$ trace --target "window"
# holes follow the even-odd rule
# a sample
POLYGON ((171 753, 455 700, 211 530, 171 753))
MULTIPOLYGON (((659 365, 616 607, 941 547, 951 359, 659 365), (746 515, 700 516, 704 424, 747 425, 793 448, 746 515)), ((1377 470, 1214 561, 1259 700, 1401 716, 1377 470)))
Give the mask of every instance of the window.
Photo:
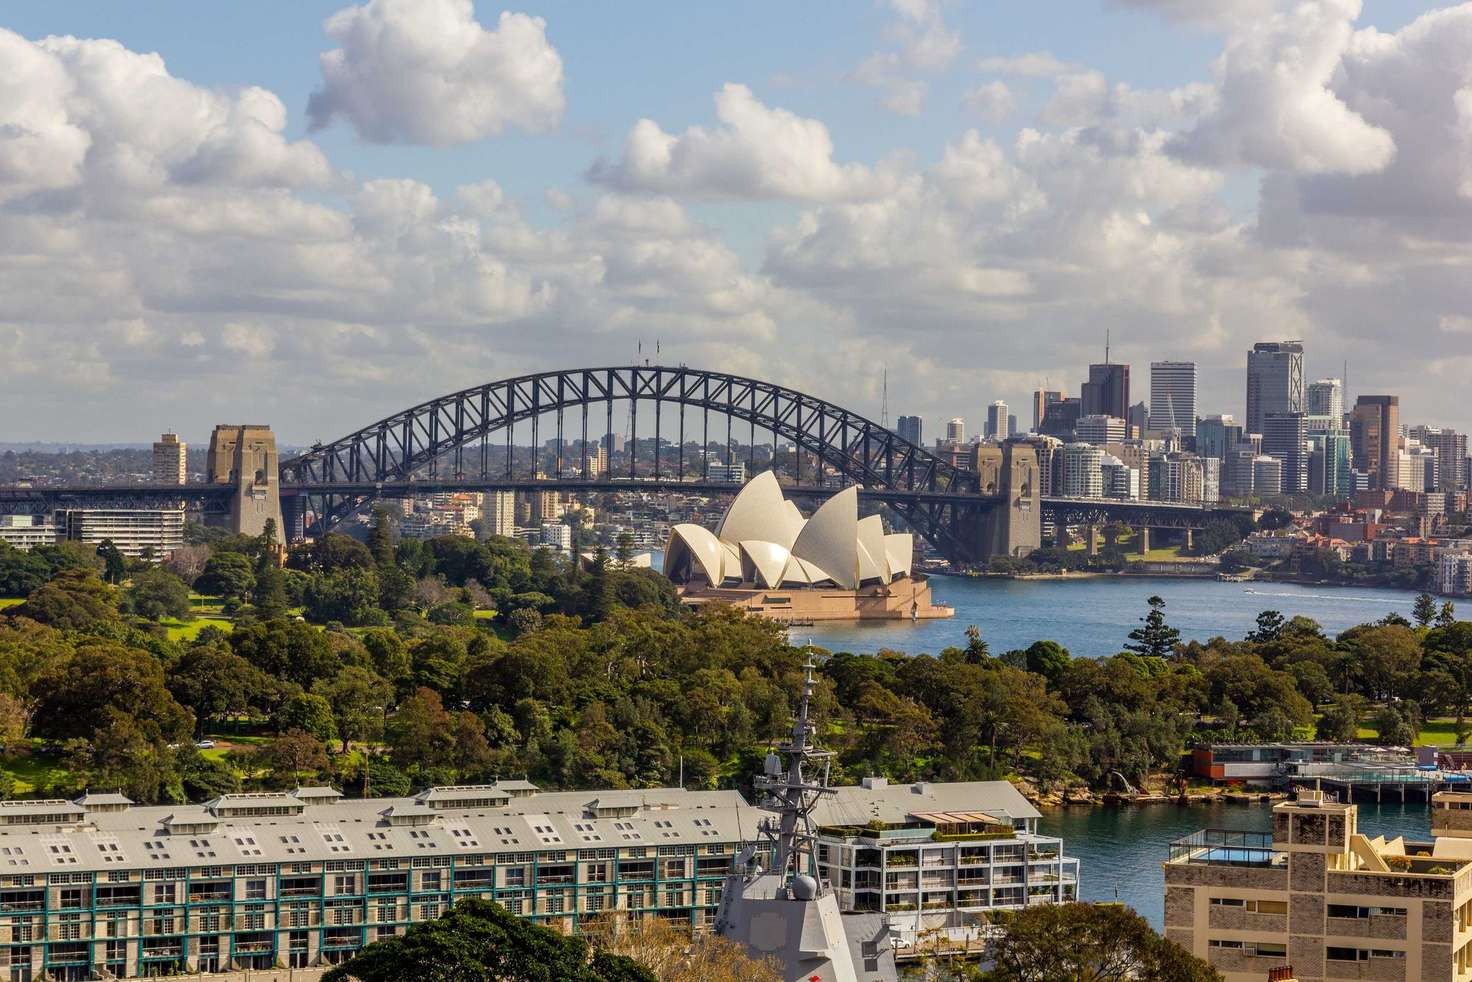
POLYGON ((153 904, 171 904, 175 903, 175 884, 171 883, 157 884, 153 887, 153 904))
POLYGON ((1332 917, 1365 919, 1374 916, 1406 916, 1407 910, 1401 907, 1358 906, 1353 905, 1329 904, 1327 908, 1327 915, 1332 917))
POLYGON ((1369 952, 1361 949, 1329 946, 1326 950, 1326 959, 1333 961, 1351 961, 1368 960, 1369 952))

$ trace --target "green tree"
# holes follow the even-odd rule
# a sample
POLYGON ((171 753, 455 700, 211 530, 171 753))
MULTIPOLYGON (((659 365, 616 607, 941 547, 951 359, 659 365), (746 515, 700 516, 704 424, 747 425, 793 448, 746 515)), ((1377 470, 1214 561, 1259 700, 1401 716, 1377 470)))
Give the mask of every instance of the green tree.
POLYGON ((240 603, 250 596, 256 585, 256 579, 251 560, 245 555, 235 552, 216 552, 206 563, 204 571, 194 585, 200 593, 221 597, 228 601, 240 603))
POLYGON ((121 585, 126 576, 126 561, 123 555, 111 539, 105 539, 97 546, 97 553, 104 563, 103 577, 104 581, 114 586, 121 585))
POLYGON ((1144 919, 1125 906, 1066 903, 1034 906, 999 917, 1001 932, 992 949, 995 967, 979 976, 987 982, 1061 982, 1065 980, 1104 982, 1144 979, 1178 982, 1220 982, 1222 976, 1209 964, 1156 934, 1144 919))
POLYGON ((307 621, 322 624, 337 621, 349 626, 380 625, 387 623, 386 614, 378 607, 380 591, 376 572, 369 568, 350 566, 330 572, 314 573, 307 583, 303 598, 307 621))
POLYGON ((1429 593, 1423 592, 1416 597, 1413 605, 1412 614, 1415 623, 1422 628, 1428 627, 1436 617, 1437 607, 1435 601, 1429 593))
POLYGON ((1046 640, 1038 640, 1027 648, 1025 666, 1027 671, 1045 677, 1052 685, 1071 663, 1072 657, 1068 650, 1056 641, 1046 640))
POLYGON ((620 569, 628 569, 631 565, 635 547, 635 540, 633 534, 627 530, 621 530, 616 539, 615 550, 615 559, 620 569))
POLYGON ((395 554, 392 524, 388 509, 381 504, 374 507, 369 534, 368 548, 377 565, 382 569, 394 564, 395 554))
POLYGON ((439 919, 411 926, 405 933, 370 945, 352 959, 326 972, 322 982, 394 982, 409 978, 424 982, 465 982, 491 978, 501 982, 657 982, 655 975, 627 957, 592 951, 585 939, 566 935, 512 914, 491 901, 467 897, 439 919))
POLYGON ((239 655, 261 670, 276 677, 307 688, 317 679, 335 676, 342 662, 323 632, 299 621, 279 619, 237 627, 228 637, 229 646, 239 655))
POLYGON ((23 616, 61 630, 85 630, 118 620, 116 591, 87 569, 78 567, 64 570, 28 595, 25 603, 13 609, 12 613, 23 616))
POLYGON ((199 645, 189 648, 171 670, 168 677, 169 690, 181 704, 192 710, 198 722, 198 733, 203 734, 209 723, 222 721, 231 716, 244 714, 264 705, 279 683, 225 646, 199 645))
POLYGON ((161 568, 153 567, 134 575, 131 585, 123 592, 127 609, 141 617, 156 621, 166 617, 182 620, 193 620, 189 589, 178 577, 161 568))
POLYGON ((1454 605, 1452 601, 1448 600, 1442 603, 1435 620, 1435 626, 1438 628, 1445 628, 1449 627, 1456 622, 1454 605))
POLYGON ((136 721, 143 740, 183 741, 194 731, 194 716, 177 702, 166 686, 162 664, 151 653, 108 642, 82 644, 66 659, 36 681, 37 700, 31 724, 36 735, 62 739, 74 737, 94 739, 99 729, 120 718, 129 717, 136 721))
POLYGON ((350 741, 375 741, 382 735, 387 708, 393 696, 393 688, 379 676, 364 668, 350 666, 343 669, 333 679, 320 681, 314 685, 313 691, 326 699, 330 705, 343 753, 348 753, 350 741))
POLYGON ((322 741, 311 733, 300 729, 290 729, 277 736, 262 748, 257 761, 269 770, 272 783, 280 787, 291 787, 307 781, 313 781, 328 765, 328 758, 322 741))
POLYGON ((1164 615, 1165 600, 1158 596, 1150 596, 1147 601, 1149 608, 1147 615, 1142 620, 1142 626, 1131 631, 1129 635, 1130 643, 1124 645, 1126 649, 1149 657, 1164 658, 1171 654, 1180 638, 1180 631, 1168 625, 1164 615))
POLYGON ((49 578, 52 571, 48 563, 39 555, 20 550, 6 543, 0 543, 0 597, 24 597, 44 584, 49 578))
POLYGON ((1283 615, 1277 610, 1264 610, 1256 617, 1256 628, 1248 634, 1245 640, 1251 643, 1266 643, 1277 641, 1283 633, 1285 622, 1283 615))
POLYGON ((282 570, 273 563, 266 563, 257 576, 253 595, 256 616, 262 619, 273 619, 287 616, 290 605, 286 589, 286 577, 282 570))
POLYGON ((283 701, 272 717, 272 723, 279 734, 294 731, 304 731, 324 744, 337 738, 336 721, 331 705, 325 697, 319 694, 307 692, 296 692, 283 701))
POLYGON ((1373 721, 1379 743, 1389 746, 1409 747, 1415 744, 1419 732, 1418 721, 1412 715, 1393 705, 1388 705, 1381 708, 1376 714, 1373 721))
POLYGON ((1316 735, 1321 740, 1340 743, 1349 743, 1357 741, 1361 714, 1362 700, 1357 695, 1349 694, 1340 696, 1324 710, 1316 728, 1316 735))

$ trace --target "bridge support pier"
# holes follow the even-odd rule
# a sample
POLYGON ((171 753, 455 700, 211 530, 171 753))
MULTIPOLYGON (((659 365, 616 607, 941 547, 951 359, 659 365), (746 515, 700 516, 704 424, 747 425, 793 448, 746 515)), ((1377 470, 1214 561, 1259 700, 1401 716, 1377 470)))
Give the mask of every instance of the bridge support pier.
POLYGON ((1138 550, 1141 555, 1147 555, 1151 549, 1150 540, 1150 530, 1148 526, 1140 526, 1138 536, 1138 550))
POLYGON ((1056 522, 1054 530, 1054 544, 1057 548, 1066 550, 1071 542, 1071 537, 1066 523, 1060 522, 1056 522))
POLYGON ((222 524, 232 533, 253 536, 262 535, 268 522, 274 522, 277 543, 286 541, 287 532, 282 516, 278 456, 274 435, 269 426, 220 424, 212 433, 207 456, 207 478, 212 483, 233 486, 228 515, 222 524))
POLYGON ((1194 554, 1194 530, 1187 527, 1184 531, 1184 536, 1183 551, 1187 554, 1194 554))
POLYGON ((1087 528, 1087 547, 1088 553, 1091 557, 1099 555, 1099 541, 1100 535, 1098 525, 1090 523, 1087 528))

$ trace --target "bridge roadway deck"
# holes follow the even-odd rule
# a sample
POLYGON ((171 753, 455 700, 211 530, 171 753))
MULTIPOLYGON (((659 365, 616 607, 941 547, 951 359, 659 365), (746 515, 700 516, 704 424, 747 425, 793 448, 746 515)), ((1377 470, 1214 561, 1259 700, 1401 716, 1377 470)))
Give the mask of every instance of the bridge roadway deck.
MULTIPOLYGON (((676 492, 715 495, 736 493, 737 484, 668 477, 615 477, 600 479, 539 479, 489 476, 485 477, 426 478, 405 482, 282 483, 282 497, 331 494, 352 497, 403 497, 441 493, 506 490, 521 491, 555 490, 571 492, 676 492)), ((46 486, 36 487, 0 486, 0 505, 42 502, 82 504, 134 500, 145 506, 142 502, 164 500, 199 501, 230 496, 229 485, 197 483, 183 485, 140 483, 136 484, 46 486)), ((1066 498, 1051 496, 1040 499, 1044 513, 1065 513, 1067 521, 1081 523, 1099 517, 1133 515, 1172 524, 1207 520, 1211 515, 1243 510, 1172 502, 1066 498)), ((861 497, 878 501, 918 501, 942 504, 998 504, 1002 496, 876 488, 860 488, 861 497)), ((830 496, 837 488, 792 485, 782 489, 791 496, 830 496)))

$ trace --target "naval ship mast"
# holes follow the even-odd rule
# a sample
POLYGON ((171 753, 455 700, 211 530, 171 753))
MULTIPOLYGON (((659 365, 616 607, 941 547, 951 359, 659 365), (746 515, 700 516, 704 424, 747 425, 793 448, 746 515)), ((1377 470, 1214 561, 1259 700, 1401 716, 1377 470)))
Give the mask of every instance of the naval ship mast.
POLYGON ((794 878, 804 875, 818 876, 817 837, 811 815, 819 799, 833 791, 828 786, 832 754, 817 747, 815 741, 816 728, 809 716, 811 697, 815 687, 814 672, 815 666, 810 651, 804 667, 805 677, 799 710, 789 739, 779 744, 767 755, 763 773, 754 779, 754 788, 765 795, 764 805, 777 814, 762 819, 758 829, 765 852, 774 857, 773 871, 789 889, 794 878), (810 780, 803 771, 806 765, 814 772, 821 766, 821 780, 810 780), (782 760, 787 760, 785 773, 782 760))

